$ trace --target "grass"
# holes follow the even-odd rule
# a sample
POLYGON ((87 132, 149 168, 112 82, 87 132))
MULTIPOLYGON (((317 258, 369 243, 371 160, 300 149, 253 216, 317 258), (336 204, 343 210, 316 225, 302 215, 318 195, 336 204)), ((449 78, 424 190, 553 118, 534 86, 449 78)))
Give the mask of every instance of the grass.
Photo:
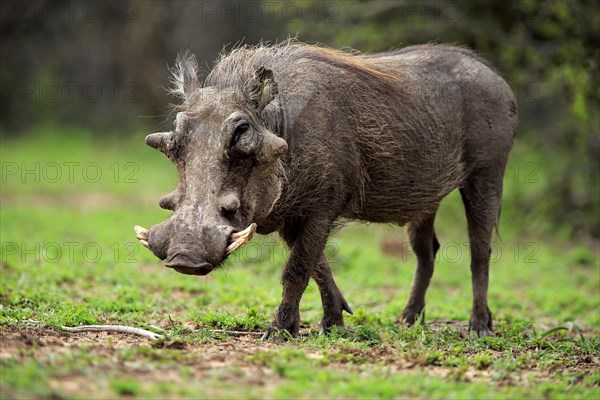
MULTIPOLYGON (((276 236, 261 237, 235 254, 223 269, 201 278, 181 275, 162 267, 151 253, 137 244, 132 228, 136 224, 150 227, 170 214, 157 206, 158 198, 172 189, 178 177, 167 159, 143 145, 143 139, 96 138, 55 132, 1 142, 2 180, 0 219, 1 250, 0 350, 2 398, 65 397, 345 398, 384 397, 479 398, 597 398, 600 394, 600 271, 598 249, 589 244, 569 241, 564 233, 547 234, 542 217, 519 217, 519 202, 535 190, 536 182, 507 175, 500 239, 495 239, 489 299, 496 323, 495 335, 479 340, 465 335, 471 300, 467 237, 459 196, 454 192, 444 203, 435 226, 442 244, 428 297, 426 325, 406 328, 394 325, 407 297, 415 262, 402 230, 391 226, 350 224, 331 237, 327 252, 338 283, 355 313, 345 318, 349 331, 335 331, 329 336, 318 335, 321 306, 317 287, 311 282, 301 302, 302 336, 292 339, 280 338, 260 343, 258 333, 267 327, 281 297, 279 276, 287 251, 276 236), (110 334, 65 334, 58 329, 61 325, 125 324, 166 331, 167 339, 154 343, 143 339, 110 334), (233 337, 223 331, 247 331, 255 334, 233 337)), ((514 167, 528 162, 523 147, 510 159, 514 167)))

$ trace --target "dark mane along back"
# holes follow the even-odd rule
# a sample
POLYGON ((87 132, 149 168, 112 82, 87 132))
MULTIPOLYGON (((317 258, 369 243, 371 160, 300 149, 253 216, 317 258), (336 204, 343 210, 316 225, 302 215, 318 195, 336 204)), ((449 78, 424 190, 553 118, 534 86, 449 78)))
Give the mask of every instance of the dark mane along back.
POLYGON ((367 59, 341 51, 313 45, 309 45, 291 41, 287 41, 281 44, 270 46, 263 45, 255 46, 242 46, 220 56, 213 69, 207 77, 204 86, 215 86, 241 88, 245 82, 257 68, 263 66, 284 74, 293 72, 287 70, 294 67, 295 62, 302 60, 313 60, 330 66, 334 68, 338 68, 366 78, 375 78, 391 82, 398 82, 399 78, 380 69, 376 68, 367 59))

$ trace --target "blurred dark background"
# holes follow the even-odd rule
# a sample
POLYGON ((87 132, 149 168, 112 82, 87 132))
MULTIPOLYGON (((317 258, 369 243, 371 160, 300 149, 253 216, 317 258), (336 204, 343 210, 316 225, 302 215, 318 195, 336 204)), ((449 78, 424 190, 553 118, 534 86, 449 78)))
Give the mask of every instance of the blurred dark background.
POLYGON ((598 67, 600 56, 600 7, 598 1, 443 1, 344 0, 302 1, 267 0, 233 1, 83 1, 3 1, 0 5, 0 102, 0 133, 5 140, 50 129, 106 135, 129 135, 154 129, 169 120, 167 105, 174 100, 164 90, 169 84, 168 70, 178 52, 190 50, 197 55, 205 74, 221 51, 237 44, 255 44, 261 41, 277 42, 296 36, 302 41, 368 52, 376 52, 418 43, 450 43, 470 47, 492 62, 510 84, 517 95, 520 119, 513 161, 507 173, 518 184, 536 183, 525 190, 507 192, 512 211, 523 222, 543 216, 547 231, 559 230, 566 236, 588 239, 600 237, 600 189, 598 180, 600 140, 600 87, 598 67))

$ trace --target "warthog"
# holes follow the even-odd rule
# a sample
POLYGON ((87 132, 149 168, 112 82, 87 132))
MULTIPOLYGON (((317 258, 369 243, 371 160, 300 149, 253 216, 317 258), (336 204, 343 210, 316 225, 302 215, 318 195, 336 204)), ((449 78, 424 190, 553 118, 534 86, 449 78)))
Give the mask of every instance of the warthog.
POLYGON ((470 245, 473 297, 469 329, 481 337, 492 331, 492 318, 487 302, 491 236, 499 218, 503 176, 517 125, 517 106, 510 87, 485 61, 467 49, 440 45, 420 45, 375 55, 355 55, 316 46, 290 42, 274 46, 242 47, 223 55, 201 85, 194 56, 180 56, 173 71, 174 93, 181 99, 173 131, 148 135, 145 143, 165 153, 177 167, 180 177, 176 190, 160 199, 161 207, 175 212, 169 219, 149 229, 136 227, 138 239, 169 267, 184 274, 205 275, 222 263, 230 252, 251 239, 253 233, 266 234, 277 231, 291 251, 282 273, 283 299, 265 338, 278 328, 298 335, 300 319, 299 303, 311 276, 316 281, 322 298, 324 330, 343 325, 343 311, 353 313, 334 280, 323 251, 334 224, 339 218, 407 225, 410 242, 418 261, 407 304, 398 320, 410 325, 424 312, 425 296, 434 268, 434 259, 439 246, 433 223, 442 198, 458 187, 466 210, 470 245))

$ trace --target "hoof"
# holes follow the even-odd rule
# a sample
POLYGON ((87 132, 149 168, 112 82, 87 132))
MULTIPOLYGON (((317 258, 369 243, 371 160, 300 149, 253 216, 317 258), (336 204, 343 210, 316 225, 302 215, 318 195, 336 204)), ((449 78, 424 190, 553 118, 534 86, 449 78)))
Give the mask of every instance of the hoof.
POLYGON ((493 331, 492 320, 492 315, 488 307, 482 312, 473 312, 470 319, 469 324, 469 332, 479 337, 491 336, 493 331))
POLYGON ((424 306, 417 310, 414 310, 410 308, 405 308, 398 322, 409 327, 414 325, 419 319, 423 324, 425 321, 425 310, 424 306))

